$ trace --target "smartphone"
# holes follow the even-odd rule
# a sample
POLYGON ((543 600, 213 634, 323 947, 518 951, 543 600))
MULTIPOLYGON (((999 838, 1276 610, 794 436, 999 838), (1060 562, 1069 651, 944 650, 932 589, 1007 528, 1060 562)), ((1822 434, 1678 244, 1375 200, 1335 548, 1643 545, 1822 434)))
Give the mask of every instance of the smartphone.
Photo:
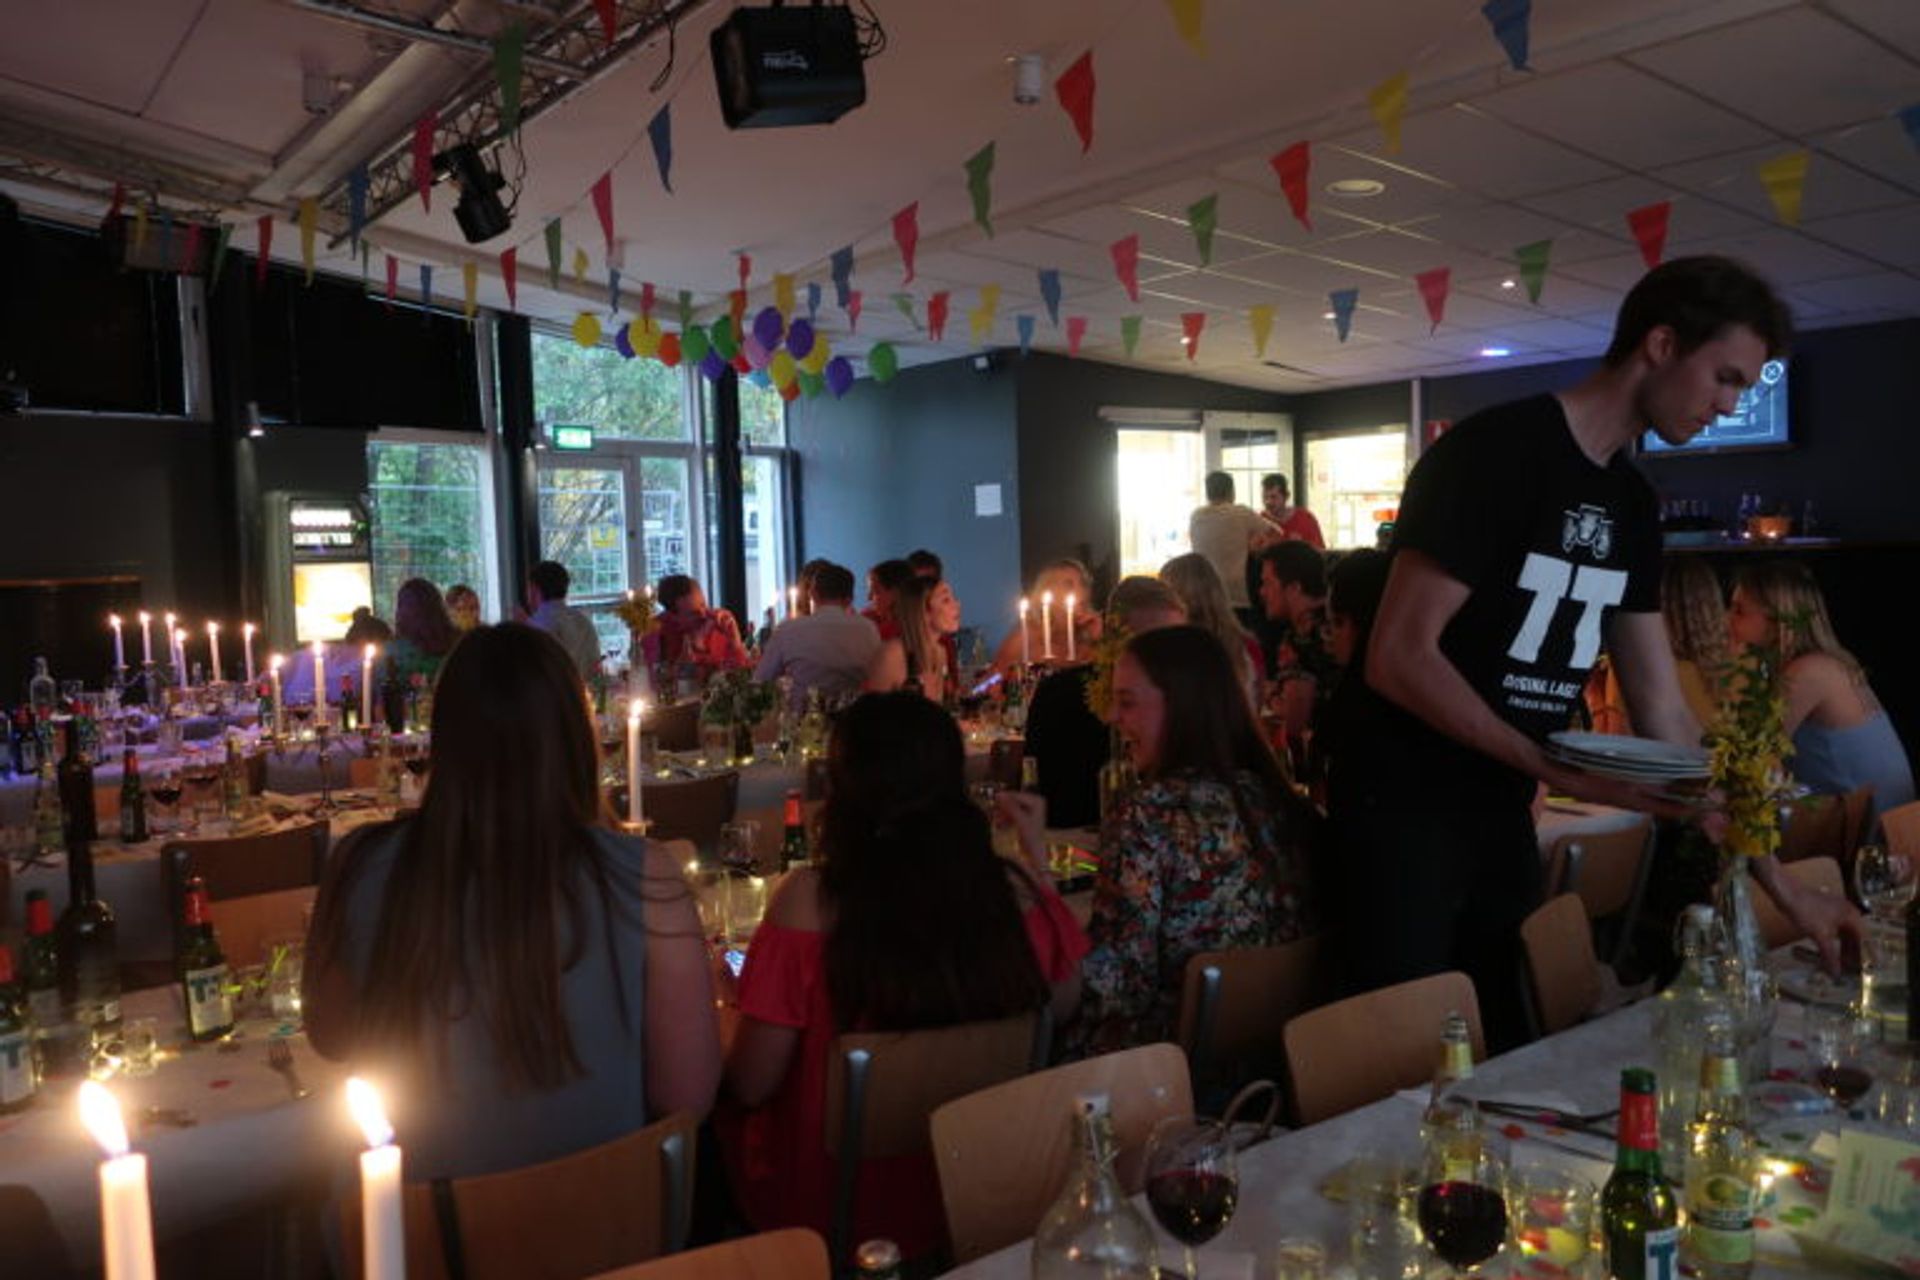
POLYGON ((729 970, 736 979, 740 976, 746 956, 745 950, 729 947, 723 953, 723 960, 729 970))

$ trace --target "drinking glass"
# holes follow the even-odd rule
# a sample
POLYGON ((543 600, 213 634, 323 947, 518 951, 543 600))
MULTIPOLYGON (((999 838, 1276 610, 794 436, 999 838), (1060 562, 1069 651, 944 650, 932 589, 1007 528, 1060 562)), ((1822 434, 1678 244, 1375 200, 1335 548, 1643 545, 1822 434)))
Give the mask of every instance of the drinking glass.
POLYGON ((1516 1273, 1585 1277, 1591 1272, 1592 1243, 1596 1209, 1595 1190, 1590 1183, 1561 1167, 1542 1163, 1518 1163, 1509 1171, 1507 1204, 1513 1219, 1513 1237, 1522 1257, 1515 1265, 1516 1273))
POLYGON ((182 767, 181 776, 186 788, 186 831, 197 831, 201 823, 203 811, 217 812, 221 762, 207 751, 190 751, 182 767))
POLYGON ((1237 1174, 1233 1145, 1227 1130, 1219 1122, 1190 1116, 1167 1116, 1154 1126, 1148 1140, 1145 1169, 1148 1203, 1159 1225, 1182 1244, 1186 1276, 1192 1280, 1198 1275, 1193 1249, 1216 1237, 1231 1219, 1237 1202, 1237 1174))
POLYGON ((181 830, 184 823, 180 807, 183 794, 183 786, 180 766, 176 760, 163 756, 152 764, 144 775, 149 796, 153 802, 153 834, 157 836, 181 830))
POLYGON ((744 819, 724 824, 719 831, 718 858, 724 867, 750 872, 758 865, 758 842, 760 825, 756 820, 744 819))
POLYGON ((1326 1273, 1327 1251, 1319 1241, 1308 1237, 1283 1237, 1274 1247, 1274 1280, 1324 1280, 1326 1273))
POLYGON ((728 916, 728 891, 731 877, 717 867, 690 863, 687 872, 687 879, 695 900, 704 939, 715 949, 723 947, 726 941, 728 916))
POLYGON ((745 949, 765 912, 767 902, 767 880, 757 875, 732 874, 727 889, 726 912, 726 941, 731 946, 745 949))
POLYGON ((1413 1200, 1421 1163, 1416 1144, 1410 1140, 1403 1145, 1365 1150, 1344 1169, 1348 1217, 1349 1256, 1357 1280, 1419 1280, 1425 1269, 1425 1258, 1414 1216, 1413 1200))
POLYGON ((305 942, 303 936, 290 934, 271 939, 265 945, 269 1006, 273 1017, 282 1021, 300 1022, 302 1014, 302 984, 305 942))
POLYGON ((142 1077, 150 1075, 156 1070, 158 1053, 157 1020, 150 1016, 127 1018, 122 1027, 123 1069, 128 1077, 142 1077))
POLYGON ((1856 1009, 1812 1006, 1806 1009, 1805 1034, 1808 1079, 1827 1094, 1843 1112, 1849 1110, 1864 1097, 1874 1082, 1872 1056, 1878 1040, 1876 1023, 1856 1009))
POLYGON ((715 723, 702 720, 700 728, 700 765, 705 768, 716 769, 725 767, 728 761, 733 741, 732 727, 725 723, 715 723))
POLYGON ((1865 844, 1858 849, 1854 866, 1855 892, 1859 905, 1876 917, 1899 923, 1905 907, 1915 892, 1914 868, 1910 860, 1878 844, 1865 844))
POLYGON ((1416 1213, 1421 1233, 1436 1255, 1458 1276, 1469 1275, 1500 1252, 1507 1234, 1508 1215, 1503 1167, 1489 1135, 1441 1129, 1429 1143, 1423 1164, 1416 1213))

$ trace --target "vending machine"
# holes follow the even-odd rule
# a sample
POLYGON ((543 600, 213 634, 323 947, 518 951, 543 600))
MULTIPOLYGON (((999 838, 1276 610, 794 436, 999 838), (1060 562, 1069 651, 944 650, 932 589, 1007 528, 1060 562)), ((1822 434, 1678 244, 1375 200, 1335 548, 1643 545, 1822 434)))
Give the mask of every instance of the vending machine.
POLYGON ((364 496, 270 491, 264 495, 268 618, 268 632, 276 649, 339 639, 345 634, 356 608, 373 606, 370 524, 364 496))

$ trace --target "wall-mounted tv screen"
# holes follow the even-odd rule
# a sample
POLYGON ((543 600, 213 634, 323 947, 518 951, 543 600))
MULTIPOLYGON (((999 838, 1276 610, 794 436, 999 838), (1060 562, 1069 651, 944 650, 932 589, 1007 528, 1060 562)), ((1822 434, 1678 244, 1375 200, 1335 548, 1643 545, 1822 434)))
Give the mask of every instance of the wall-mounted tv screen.
POLYGON ((1684 446, 1667 445, 1653 430, 1643 433, 1642 452, 1649 457, 1786 447, 1790 444, 1787 364, 1782 360, 1772 360, 1763 365, 1759 379, 1742 394, 1732 413, 1717 418, 1684 446))

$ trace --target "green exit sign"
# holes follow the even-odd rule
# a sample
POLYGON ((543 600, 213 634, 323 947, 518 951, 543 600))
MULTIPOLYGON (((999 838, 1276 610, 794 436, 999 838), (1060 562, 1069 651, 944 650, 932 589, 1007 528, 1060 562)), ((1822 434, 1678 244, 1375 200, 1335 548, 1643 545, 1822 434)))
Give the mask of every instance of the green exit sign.
POLYGON ((580 425, 564 425, 556 424, 550 428, 551 443, 555 449, 566 451, 590 451, 594 446, 594 432, 590 426, 580 425))

